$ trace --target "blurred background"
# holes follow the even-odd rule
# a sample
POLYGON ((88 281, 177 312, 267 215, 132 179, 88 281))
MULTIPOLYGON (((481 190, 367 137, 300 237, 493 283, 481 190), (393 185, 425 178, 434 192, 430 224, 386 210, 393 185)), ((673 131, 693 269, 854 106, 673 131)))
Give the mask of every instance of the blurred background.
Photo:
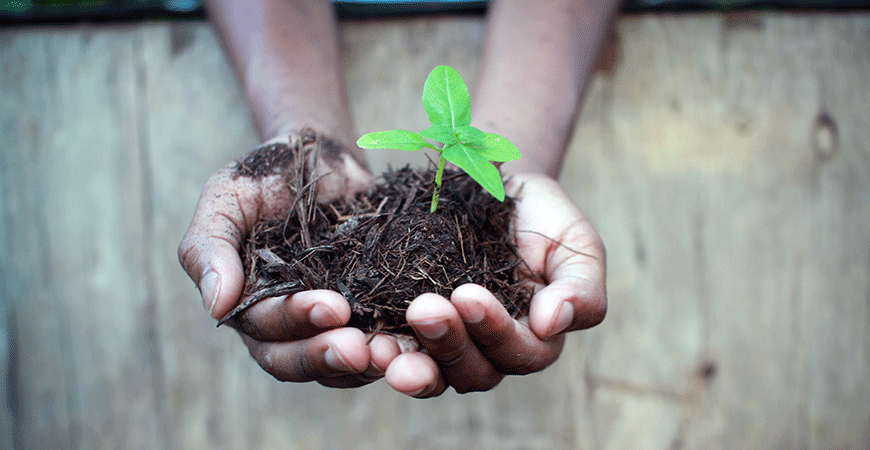
MULTIPOLYGON (((597 227, 608 249, 609 312, 603 324, 571 335, 561 359, 542 373, 507 379, 492 392, 413 400, 392 391, 382 382, 357 390, 333 390, 314 384, 280 384, 260 369, 231 329, 216 329, 201 308, 198 292, 180 267, 175 254, 204 182, 216 169, 259 144, 243 97, 214 33, 196 1, 0 1, 0 305, 0 449, 316 449, 321 448, 474 449, 869 449, 870 445, 870 21, 867 2, 682 2, 628 1, 600 56, 600 67, 583 105, 560 180, 597 227)), ((359 133, 390 128, 423 129, 428 122, 418 100, 426 74, 437 64, 452 64, 472 86, 484 32, 483 2, 446 2, 437 15, 414 4, 382 6, 339 1, 344 72, 359 133)), ((368 153, 375 172, 407 162, 425 165, 425 155, 368 153)))

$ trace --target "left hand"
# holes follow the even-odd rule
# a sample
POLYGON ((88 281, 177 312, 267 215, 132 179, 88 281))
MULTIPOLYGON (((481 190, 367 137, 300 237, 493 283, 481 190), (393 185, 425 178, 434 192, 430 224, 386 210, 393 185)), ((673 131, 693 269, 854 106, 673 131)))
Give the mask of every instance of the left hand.
MULTIPOLYGON (((400 351, 399 341, 383 335, 371 339, 359 330, 345 327, 351 315, 350 306, 340 293, 323 290, 311 290, 262 300, 228 322, 239 333, 254 359, 265 371, 281 381, 303 382, 314 381, 333 387, 355 387, 368 384, 382 377, 383 370, 400 351)), ((201 292, 204 307, 212 318, 219 320, 244 300, 245 276, 239 251, 257 221, 265 218, 286 216, 294 198, 288 184, 296 180, 292 164, 264 177, 235 176, 236 163, 232 162, 217 172, 206 183, 190 225, 178 249, 180 263, 201 292)), ((318 198, 326 200, 364 190, 374 181, 348 150, 340 150, 331 159, 321 158, 318 173, 332 173, 319 181, 318 198)), ((256 151, 268 157, 272 143, 292 146, 289 135, 282 135, 267 142, 256 151)), ((295 139, 303 139, 297 133, 295 139)))
POLYGON ((552 364, 562 352, 565 333, 592 327, 603 321, 607 306, 605 283, 605 252, 602 241, 587 218, 581 213, 558 183, 550 177, 536 174, 515 174, 506 187, 510 194, 517 197, 515 228, 519 255, 545 283, 536 283, 528 317, 514 320, 492 293, 478 285, 468 284, 455 289, 449 300, 435 294, 424 294, 415 299, 408 308, 406 316, 425 352, 409 352, 396 356, 386 368, 386 382, 395 389, 413 397, 423 398, 441 395, 450 385, 459 393, 489 390, 497 385, 505 375, 521 375, 537 372, 552 364))

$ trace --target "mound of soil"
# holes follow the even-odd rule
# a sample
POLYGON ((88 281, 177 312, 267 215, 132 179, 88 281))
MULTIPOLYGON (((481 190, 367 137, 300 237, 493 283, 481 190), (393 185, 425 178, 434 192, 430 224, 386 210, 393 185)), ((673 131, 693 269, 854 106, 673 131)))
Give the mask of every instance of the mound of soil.
POLYGON ((511 197, 500 203, 464 173, 445 171, 438 210, 429 212, 435 171, 406 168, 384 172, 382 182, 350 202, 338 200, 323 205, 314 201, 318 177, 309 169, 313 164, 297 164, 293 161, 310 160, 306 153, 325 144, 311 141, 323 138, 309 136, 308 143, 302 138, 296 147, 275 145, 257 150, 236 166, 236 176, 260 177, 283 172, 297 200, 286 217, 258 223, 240 252, 247 276, 245 295, 250 298, 221 320, 220 325, 259 300, 314 289, 327 289, 341 292, 353 309, 350 325, 366 331, 414 335, 404 318, 408 304, 420 294, 432 292, 448 297, 455 288, 466 283, 476 283, 489 289, 515 318, 527 314, 532 291, 522 280, 527 268, 516 252, 514 236, 509 228, 515 204, 511 197))

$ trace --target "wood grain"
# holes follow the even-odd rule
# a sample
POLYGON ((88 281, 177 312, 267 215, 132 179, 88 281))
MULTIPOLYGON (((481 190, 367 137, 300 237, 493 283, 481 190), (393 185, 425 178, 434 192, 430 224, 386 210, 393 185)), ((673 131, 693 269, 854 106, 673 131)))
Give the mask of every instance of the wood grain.
MULTIPOLYGON (((313 384, 280 384, 258 368, 231 329, 215 329, 199 305, 198 293, 179 266, 174 251, 190 219, 202 185, 213 171, 258 144, 242 95, 212 31, 204 22, 0 29, 0 301, 0 380, 5 386, 0 418, 1 448, 416 448, 550 449, 555 448, 870 448, 870 103, 870 16, 755 13, 749 15, 630 16, 621 18, 609 53, 610 67, 598 75, 587 96, 560 180, 597 226, 608 248, 609 314, 602 326, 570 337, 561 360, 540 374, 506 380, 493 392, 415 401, 392 392, 383 382, 357 390, 332 390, 313 384)), ((484 28, 480 18, 429 17, 343 23, 344 73, 359 132, 427 126, 419 98, 425 76, 435 64, 452 64, 473 87, 484 28)), ((424 155, 369 153, 373 169, 427 162, 424 155)))
POLYGON ((12 180, 4 207, 4 261, 7 310, 12 310, 12 360, 14 437, 22 448, 76 448, 159 447, 162 367, 153 358, 160 345, 153 334, 158 322, 148 254, 151 245, 148 190, 142 165, 145 154, 138 137, 138 100, 134 60, 138 39, 135 32, 16 32, 3 50, 4 150, 3 179, 12 180))

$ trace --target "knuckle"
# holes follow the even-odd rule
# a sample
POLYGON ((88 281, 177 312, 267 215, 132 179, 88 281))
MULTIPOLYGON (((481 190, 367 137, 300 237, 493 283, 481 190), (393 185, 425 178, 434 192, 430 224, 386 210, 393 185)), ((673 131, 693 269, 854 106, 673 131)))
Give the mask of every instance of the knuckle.
POLYGON ((504 377, 502 374, 493 374, 493 375, 479 379, 473 383, 454 385, 453 387, 456 392, 460 394, 463 394, 475 392, 483 392, 488 391, 496 387, 501 382, 504 377))
POLYGON ((442 367, 448 368, 457 366, 463 362, 470 347, 468 340, 462 340, 460 343, 456 344, 442 346, 438 348, 429 350, 430 356, 442 367))
POLYGON ((267 373, 280 381, 286 381, 283 371, 279 370, 279 366, 276 362, 275 355, 270 351, 268 346, 258 344, 249 348, 251 355, 261 368, 267 373))
POLYGON ((299 359, 295 365, 296 367, 296 371, 299 375, 299 378, 306 381, 316 380, 318 379, 325 378, 322 373, 318 370, 316 366, 310 358, 304 357, 299 359))
POLYGON ((309 337, 303 333, 302 329, 294 318, 292 312, 285 307, 286 303, 270 302, 264 300, 256 303, 236 316, 232 324, 238 330, 256 340, 264 342, 274 342, 279 341, 286 342, 299 341, 309 337))
POLYGON ((269 341, 272 339, 268 339, 268 335, 258 321, 251 314, 252 307, 238 314, 235 319, 235 327, 242 333, 258 341, 269 341))
POLYGON ((510 335, 511 331, 503 328, 494 330, 475 333, 475 338, 482 349, 491 350, 496 350, 509 344, 510 335))
POLYGON ((306 362, 304 358, 299 359, 282 357, 280 355, 282 352, 274 345, 259 342, 249 346, 249 352, 253 358, 263 370, 277 380, 283 382, 305 382, 317 379, 316 373, 312 369, 306 362))
POLYGON ((521 331, 522 326, 514 319, 508 318, 489 321, 485 326, 479 326, 469 327, 479 348, 487 353, 493 353, 510 352, 516 347, 517 341, 522 335, 521 331))
POLYGON ((508 357, 499 358, 495 364, 498 370, 502 373, 512 375, 526 375, 538 372, 546 368, 556 361, 561 352, 564 342, 564 338, 561 334, 553 344, 545 349, 535 351, 531 350, 522 353, 518 352, 512 354, 508 357))
MULTIPOLYGON (((280 307, 281 327, 283 335, 287 340, 296 341, 304 338, 307 336, 302 335, 299 327, 291 312, 285 307, 280 307)), ((285 304, 283 301, 281 305, 285 304)))
POLYGON ((192 273, 193 267, 197 259, 196 247, 192 239, 187 236, 185 236, 177 248, 177 254, 179 262, 188 273, 190 276, 192 273))
POLYGON ((253 339, 262 340, 259 331, 259 329, 249 317, 250 312, 250 308, 243 311, 236 316, 232 324, 236 327, 238 331, 248 336, 253 339))

